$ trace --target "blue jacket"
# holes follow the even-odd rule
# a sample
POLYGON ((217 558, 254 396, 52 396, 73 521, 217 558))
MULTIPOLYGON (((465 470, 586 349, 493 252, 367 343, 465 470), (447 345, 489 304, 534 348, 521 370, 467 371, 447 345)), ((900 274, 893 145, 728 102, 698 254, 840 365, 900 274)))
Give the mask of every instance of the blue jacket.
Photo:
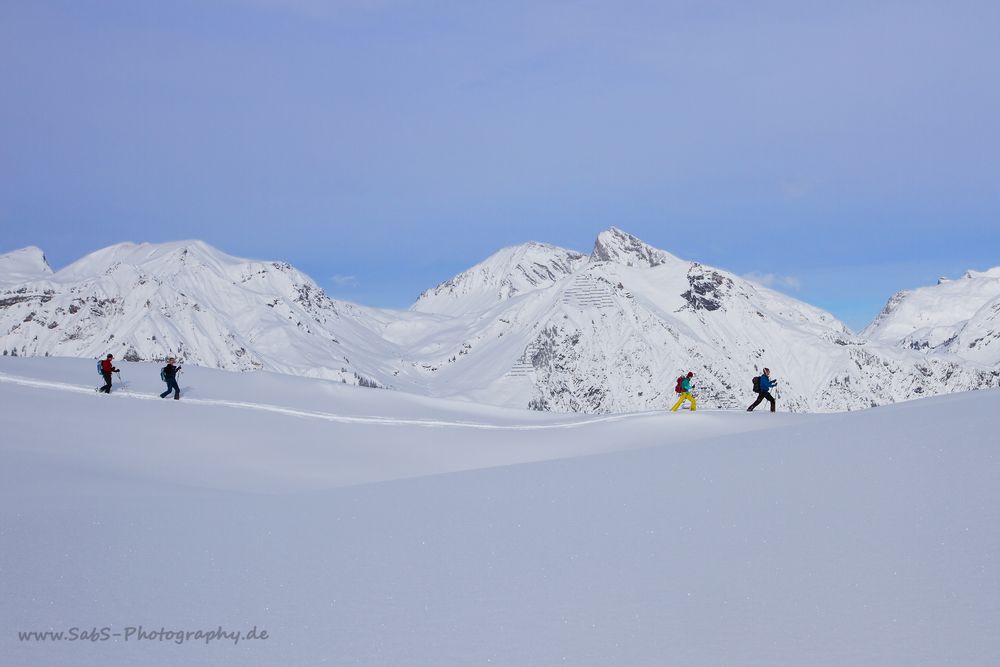
POLYGON ((685 393, 690 392, 691 388, 691 379, 686 377, 681 381, 681 387, 685 393))
POLYGON ((776 384, 776 383, 770 380, 767 375, 761 374, 759 381, 760 392, 766 392, 776 384))

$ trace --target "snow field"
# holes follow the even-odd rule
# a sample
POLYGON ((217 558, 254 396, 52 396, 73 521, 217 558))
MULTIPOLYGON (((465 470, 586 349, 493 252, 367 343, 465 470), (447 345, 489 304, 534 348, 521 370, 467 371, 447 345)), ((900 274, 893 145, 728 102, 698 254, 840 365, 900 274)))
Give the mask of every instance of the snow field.
POLYGON ((3 443, 0 447, 0 587, 0 655, 16 665, 315 665, 623 664, 636 665, 988 665, 1000 662, 1000 562, 1000 460, 997 450, 999 392, 955 394, 849 414, 806 415, 729 412, 618 415, 613 418, 524 413, 270 374, 238 375, 196 368, 181 378, 182 401, 139 398, 163 391, 154 366, 129 365, 133 396, 94 394, 98 378, 87 360, 0 360, 3 443), (15 631, 138 625, 160 629, 265 628, 266 642, 20 642, 15 631), (371 418, 349 422, 319 416, 371 418))

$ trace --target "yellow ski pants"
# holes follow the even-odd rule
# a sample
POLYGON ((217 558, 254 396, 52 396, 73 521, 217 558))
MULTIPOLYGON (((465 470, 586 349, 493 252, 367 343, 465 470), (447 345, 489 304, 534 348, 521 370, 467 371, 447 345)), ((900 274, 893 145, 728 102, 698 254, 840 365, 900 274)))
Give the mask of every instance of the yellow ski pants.
POLYGON ((692 394, 687 392, 680 394, 679 398, 670 411, 677 411, 685 400, 689 400, 691 404, 690 410, 695 411, 696 409, 696 400, 692 394))

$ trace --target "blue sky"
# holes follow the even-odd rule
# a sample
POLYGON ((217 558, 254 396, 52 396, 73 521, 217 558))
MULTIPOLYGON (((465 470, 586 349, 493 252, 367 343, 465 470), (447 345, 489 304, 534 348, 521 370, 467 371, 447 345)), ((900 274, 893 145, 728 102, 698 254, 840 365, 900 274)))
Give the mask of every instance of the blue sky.
POLYGON ((174 2, 10 0, 0 4, 0 251, 38 244, 56 268, 110 243, 201 238, 234 255, 290 260, 336 296, 374 305, 405 307, 421 292, 506 245, 534 239, 588 252, 598 231, 615 225, 679 256, 771 280, 776 287, 834 313, 855 329, 867 323, 894 291, 1000 263, 1000 49, 995 38, 1000 2, 445 2, 401 0, 204 0, 174 2))

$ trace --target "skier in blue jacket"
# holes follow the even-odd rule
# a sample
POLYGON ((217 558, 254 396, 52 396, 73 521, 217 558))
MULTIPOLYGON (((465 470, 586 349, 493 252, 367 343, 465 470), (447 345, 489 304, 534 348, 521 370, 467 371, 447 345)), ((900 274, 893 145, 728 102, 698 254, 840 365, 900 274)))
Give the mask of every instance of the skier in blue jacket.
POLYGON ((777 385, 777 380, 772 380, 769 375, 770 372, 768 368, 764 368, 763 373, 759 378, 759 387, 758 396, 755 402, 747 408, 747 412, 751 412, 766 398, 770 403, 770 410, 772 413, 776 411, 776 405, 775 398, 770 394, 769 389, 777 385))

